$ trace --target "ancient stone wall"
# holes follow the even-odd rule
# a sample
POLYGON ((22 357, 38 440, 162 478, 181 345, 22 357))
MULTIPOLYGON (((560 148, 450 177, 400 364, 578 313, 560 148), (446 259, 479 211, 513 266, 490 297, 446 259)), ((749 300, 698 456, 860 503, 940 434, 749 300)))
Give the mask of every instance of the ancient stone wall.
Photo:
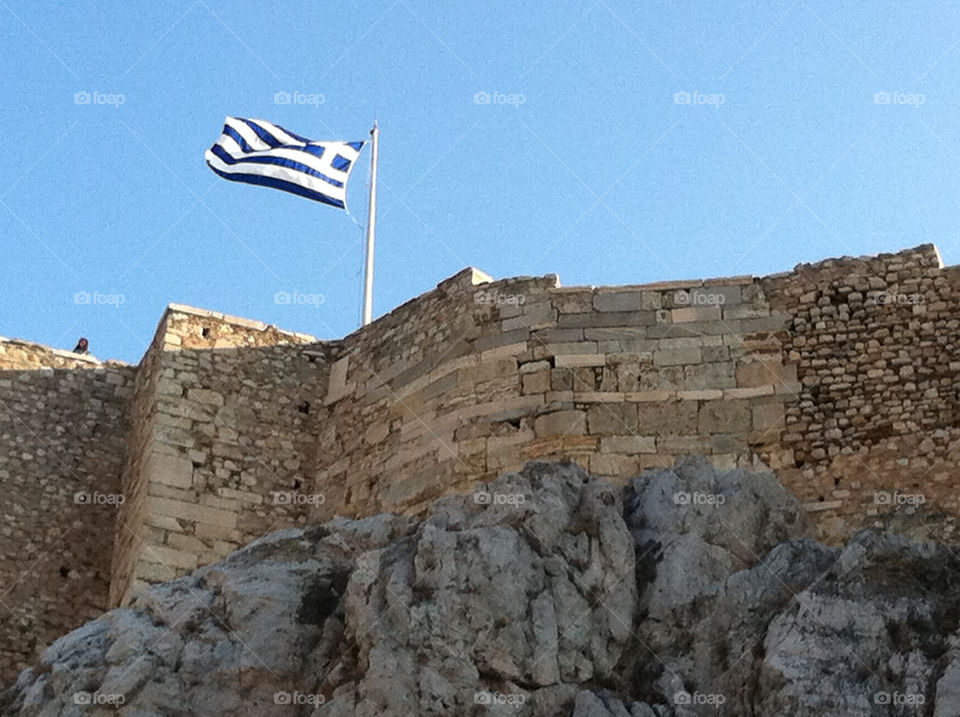
POLYGON ((796 457, 779 475, 816 516, 825 536, 839 538, 885 515, 913 512, 921 505, 926 516, 937 519, 941 536, 953 532, 953 518, 960 515, 960 497, 956 489, 960 451, 960 282, 957 269, 944 269, 936 246, 926 244, 910 251, 873 257, 834 259, 798 267, 792 272, 768 278, 762 283, 776 308, 793 316, 784 344, 784 356, 797 367, 801 390, 797 400, 787 408, 784 442, 796 457))
POLYGON ((739 277, 615 287, 561 287, 556 276, 496 280, 469 268, 340 341, 323 342, 257 322, 171 304, 139 368, 108 364, 24 342, 0 340, 0 498, 4 523, 0 537, 0 577, 15 590, 0 600, 10 619, 0 623, 5 666, 22 664, 36 645, 74 626, 107 603, 123 605, 142 584, 177 577, 272 530, 341 515, 360 516, 382 511, 419 512, 437 495, 464 490, 533 459, 573 459, 596 474, 620 483, 648 467, 669 466, 680 454, 706 454, 718 467, 773 467, 810 512, 824 537, 833 541, 869 523, 918 515, 949 535, 960 509, 954 486, 959 456, 960 268, 943 268, 935 247, 927 245, 895 254, 829 260, 765 278, 739 277), (124 495, 123 508, 73 505, 77 490, 124 495), (36 558, 38 568, 19 578, 36 558))
POLYGON ((21 341, 0 339, 0 580, 0 681, 6 681, 35 659, 39 649, 107 608, 111 549, 125 455, 124 439, 129 430, 127 410, 135 368, 21 341))
POLYGON ((771 311, 760 281, 750 277, 605 288, 560 286, 555 277, 490 282, 468 270, 344 341, 332 368, 327 400, 333 415, 322 431, 317 489, 329 493, 318 519, 336 510, 356 516, 382 510, 417 511, 441 493, 463 489, 536 458, 574 458, 595 474, 623 481, 647 467, 672 465, 675 456, 687 453, 708 454, 719 467, 748 466, 762 461, 778 468, 793 458, 780 442, 786 403, 795 401, 799 389, 794 366, 784 365, 781 345, 790 316, 771 311))
POLYGON ((168 310, 140 369, 127 488, 130 510, 119 533, 110 602, 122 605, 141 584, 171 579, 222 557, 266 532, 305 522, 308 503, 298 502, 316 459, 316 421, 324 416, 318 383, 326 383, 326 345, 306 335, 283 332, 265 324, 173 304, 168 310))

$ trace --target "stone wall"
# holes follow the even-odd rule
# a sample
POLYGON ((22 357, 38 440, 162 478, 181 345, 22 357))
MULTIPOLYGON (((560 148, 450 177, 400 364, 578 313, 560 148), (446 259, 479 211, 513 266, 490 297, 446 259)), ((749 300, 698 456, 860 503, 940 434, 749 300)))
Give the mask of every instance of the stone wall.
POLYGON ((790 316, 771 311, 759 280, 748 277, 607 288, 561 287, 555 277, 492 282, 469 270, 343 341, 333 365, 327 399, 333 414, 322 432, 317 489, 330 497, 317 518, 337 512, 359 515, 384 510, 417 511, 441 493, 463 489, 536 458, 574 458, 595 474, 622 482, 647 467, 672 465, 676 454, 707 453, 719 467, 754 465, 761 461, 778 468, 793 458, 780 442, 786 403, 795 401, 799 389, 794 366, 783 365, 781 345, 790 316))
POLYGON ((281 331, 261 323, 173 304, 164 316, 153 343, 141 365, 128 472, 128 511, 118 532, 111 604, 124 604, 140 585, 172 579, 202 564, 211 563, 265 533, 306 521, 307 504, 294 501, 294 492, 302 493, 315 460, 317 421, 324 414, 317 383, 326 383, 326 345, 309 336, 281 331))
POLYGON ((959 455, 960 268, 943 268, 935 247, 926 245, 894 254, 829 260, 765 278, 739 277, 615 287, 561 287, 556 276, 496 280, 467 268, 342 340, 325 342, 256 322, 178 305, 170 305, 140 366, 130 368, 18 341, 0 340, 0 504, 3 514, 0 574, 13 591, 0 598, 4 670, 25 662, 34 648, 107 605, 124 604, 141 585, 182 575, 272 530, 341 515, 359 516, 382 511, 417 513, 442 493, 463 491, 532 459, 573 459, 594 473, 620 483, 649 467, 668 466, 681 454, 706 454, 717 467, 771 466, 802 501, 827 540, 839 539, 865 524, 892 520, 923 519, 948 536, 960 511, 954 489, 959 455), (123 507, 73 504, 77 490, 123 493, 123 507))
POLYGON ((21 341, 0 339, 0 588, 0 680, 10 680, 18 670, 35 661, 36 653, 56 638, 107 609, 111 548, 125 456, 124 440, 129 430, 127 410, 135 368, 21 341))
POLYGON ((937 521, 939 538, 952 533, 955 516, 960 515, 960 497, 956 489, 960 459, 960 276, 956 268, 944 269, 936 246, 924 245, 910 251, 873 257, 834 259, 798 267, 792 272, 768 278, 762 283, 777 309, 793 316, 784 344, 785 357, 796 365, 801 386, 799 397, 787 410, 784 442, 794 453, 796 459, 781 472, 782 479, 816 516, 824 536, 840 538, 884 515, 910 514, 923 505, 922 514, 937 521))

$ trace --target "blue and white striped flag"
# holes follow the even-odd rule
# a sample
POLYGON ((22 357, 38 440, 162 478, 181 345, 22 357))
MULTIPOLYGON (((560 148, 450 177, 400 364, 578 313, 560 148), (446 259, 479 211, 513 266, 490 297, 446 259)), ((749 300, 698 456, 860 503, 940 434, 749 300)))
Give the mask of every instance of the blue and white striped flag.
POLYGON ((306 139, 266 121, 227 117, 221 137, 205 154, 206 163, 215 173, 228 180, 268 186, 296 194, 340 208, 346 208, 346 187, 350 172, 364 142, 319 142, 306 139))

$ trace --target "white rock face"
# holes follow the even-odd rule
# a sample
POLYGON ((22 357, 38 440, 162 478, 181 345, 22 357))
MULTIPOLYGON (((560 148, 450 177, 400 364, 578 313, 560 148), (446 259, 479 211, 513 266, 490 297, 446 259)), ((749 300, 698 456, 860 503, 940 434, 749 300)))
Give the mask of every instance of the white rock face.
POLYGON ((844 549, 824 547, 806 538, 802 511, 772 475, 716 471, 701 459, 683 459, 673 469, 647 473, 622 490, 567 464, 535 463, 486 485, 483 500, 451 495, 437 501, 424 520, 385 515, 269 534, 225 560, 153 589, 130 609, 114 610, 57 641, 0 698, 3 715, 296 715, 305 717, 473 715, 632 717, 711 715, 960 715, 959 561, 950 550, 878 533, 861 533, 844 549))

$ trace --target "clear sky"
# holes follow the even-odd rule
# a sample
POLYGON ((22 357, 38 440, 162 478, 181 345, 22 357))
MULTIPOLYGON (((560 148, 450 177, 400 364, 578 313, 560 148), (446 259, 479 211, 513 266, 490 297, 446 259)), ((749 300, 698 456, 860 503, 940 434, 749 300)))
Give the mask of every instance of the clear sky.
POLYGON ((960 218, 960 8, 956 3, 783 0, 751 3, 606 0, 468 3, 409 0, 279 3, 218 0, 63 2, 0 0, 0 41, 6 62, 0 77, 0 122, 5 148, 0 174, 0 333, 70 349, 83 334, 98 357, 138 362, 167 303, 179 302, 262 320, 323 338, 344 336, 359 324, 369 154, 363 150, 347 194, 352 214, 281 192, 223 181, 206 168, 202 154, 219 136, 225 115, 266 119, 316 140, 365 140, 375 117, 381 128, 375 317, 468 265, 498 277, 559 273, 563 284, 621 284, 683 278, 772 273, 830 256, 879 253, 934 241, 948 264, 960 263, 957 229, 960 218), (304 303, 276 303, 276 292, 302 295, 304 303))

